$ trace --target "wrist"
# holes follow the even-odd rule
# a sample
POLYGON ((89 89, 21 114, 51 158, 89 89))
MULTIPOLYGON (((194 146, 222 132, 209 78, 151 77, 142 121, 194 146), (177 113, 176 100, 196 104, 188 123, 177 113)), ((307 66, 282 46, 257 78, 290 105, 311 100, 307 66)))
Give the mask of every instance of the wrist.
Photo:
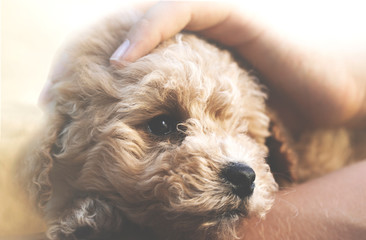
POLYGON ((366 160, 362 162, 352 165, 338 171, 325 176, 277 193, 274 205, 267 215, 264 219, 250 219, 243 224, 240 233, 246 239, 268 240, 313 239, 360 239, 366 235, 366 223, 364 219, 366 212, 365 204, 363 200, 366 196, 366 178, 364 174, 366 170, 366 160))

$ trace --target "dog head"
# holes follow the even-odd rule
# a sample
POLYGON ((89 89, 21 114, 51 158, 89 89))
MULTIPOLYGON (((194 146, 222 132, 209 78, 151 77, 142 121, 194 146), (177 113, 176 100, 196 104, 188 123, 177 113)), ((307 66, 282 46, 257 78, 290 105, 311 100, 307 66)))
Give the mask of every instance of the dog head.
POLYGON ((107 199, 124 213, 132 222, 157 229, 170 225, 174 230, 188 233, 199 232, 205 236, 220 236, 220 239, 235 236, 235 227, 243 217, 255 215, 263 216, 273 203, 272 193, 278 188, 264 158, 269 154, 264 140, 268 137, 269 118, 265 110, 265 95, 256 80, 239 67, 227 51, 222 50, 192 35, 180 34, 163 43, 148 55, 120 69, 109 66, 109 57, 124 38, 127 30, 131 24, 126 20, 113 20, 113 24, 105 22, 69 47, 67 69, 54 83, 51 92, 53 99, 50 109, 48 122, 36 152, 32 157, 35 164, 33 187, 29 187, 46 212, 63 208, 68 201, 80 194, 97 194, 107 199))

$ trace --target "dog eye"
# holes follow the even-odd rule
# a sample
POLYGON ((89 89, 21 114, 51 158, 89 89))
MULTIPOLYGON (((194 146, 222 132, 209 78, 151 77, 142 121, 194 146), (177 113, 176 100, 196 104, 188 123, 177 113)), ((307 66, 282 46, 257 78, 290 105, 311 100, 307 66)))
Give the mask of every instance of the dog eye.
POLYGON ((176 130, 176 121, 172 118, 170 116, 164 115, 159 115, 159 116, 152 118, 148 123, 148 129, 152 134, 160 136, 167 135, 171 133, 176 130))

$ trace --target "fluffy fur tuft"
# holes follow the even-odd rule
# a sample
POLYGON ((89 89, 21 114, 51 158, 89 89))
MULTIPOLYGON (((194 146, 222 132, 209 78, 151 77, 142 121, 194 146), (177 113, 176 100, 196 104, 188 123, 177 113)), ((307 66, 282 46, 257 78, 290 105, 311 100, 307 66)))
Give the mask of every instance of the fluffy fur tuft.
POLYGON ((131 13, 121 18, 112 17, 81 36, 65 50, 69 60, 64 73, 56 80, 51 92, 53 99, 49 107, 48 120, 44 128, 37 137, 38 141, 23 160, 20 173, 24 186, 45 217, 48 224, 48 237, 53 240, 60 239, 93 238, 115 236, 132 236, 140 234, 141 229, 151 229, 159 238, 168 239, 226 239, 238 238, 236 228, 246 216, 263 216, 270 209, 277 186, 266 160, 268 153, 266 138, 270 136, 269 127, 270 119, 265 106, 265 95, 257 81, 236 63, 228 52, 220 49, 193 35, 182 33, 164 42, 148 55, 121 69, 116 69, 108 64, 109 57, 124 39, 129 28, 137 17, 131 13), (256 172, 255 187, 252 195, 243 199, 233 193, 232 185, 222 177, 221 172, 229 163, 239 163, 251 167, 256 172), (166 135, 155 135, 148 123, 157 116, 168 116, 177 123, 172 132, 166 135))

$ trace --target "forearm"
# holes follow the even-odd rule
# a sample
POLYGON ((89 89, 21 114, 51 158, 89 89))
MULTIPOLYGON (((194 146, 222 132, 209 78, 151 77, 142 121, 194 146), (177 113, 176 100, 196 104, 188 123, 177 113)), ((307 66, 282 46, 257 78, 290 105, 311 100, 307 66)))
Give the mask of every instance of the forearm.
MULTIPOLYGON (((205 37, 211 39, 231 48, 238 53, 262 75, 270 89, 270 103, 279 111, 281 116, 288 116, 295 128, 299 128, 303 124, 332 126, 358 122, 366 115, 365 103, 366 97, 366 72, 362 63, 366 58, 366 53, 359 58, 358 63, 360 71, 355 72, 354 63, 350 64, 340 53, 330 55, 320 48, 316 49, 309 48, 302 43, 307 39, 295 39, 280 32, 281 26, 271 25, 264 22, 256 11, 250 10, 249 1, 240 6, 217 2, 206 3, 202 2, 160 2, 149 9, 145 14, 131 29, 127 36, 127 40, 113 55, 110 60, 112 64, 119 66, 136 60, 149 52, 161 42, 184 29, 197 32, 205 37)), ((353 46, 357 49, 363 49, 363 46, 353 46)), ((343 29, 339 29, 339 35, 343 34, 343 29)), ((272 10, 277 14, 282 14, 275 9, 272 10)), ((297 10, 290 7, 289 12, 297 10)), ((354 60, 353 54, 350 59, 354 60)), ((272 18, 278 17, 274 14, 272 18)), ((290 123, 285 123, 289 127, 290 123)))
MULTIPOLYGON (((344 124, 356 119, 365 101, 366 90, 365 86, 366 80, 366 71, 356 73, 354 68, 340 52, 328 51, 308 45, 281 31, 280 26, 270 25, 255 14, 249 11, 232 9, 231 14, 220 24, 200 32, 206 37, 214 39, 223 44, 232 48, 237 52, 259 72, 269 87, 271 99, 269 103, 274 103, 275 108, 288 107, 281 114, 294 115, 293 123, 300 124, 302 119, 307 124, 332 126, 344 124)), ((366 59, 366 53, 361 59, 366 59)))
POLYGON ((246 236, 242 239, 249 239, 253 240, 260 239, 272 240, 301 239, 317 240, 324 239, 343 239, 356 240, 364 238, 366 234, 366 160, 326 176, 295 187, 291 189, 283 190, 277 194, 275 204, 264 220, 252 219, 244 224, 242 232, 246 236))
POLYGON ((270 87, 271 91, 277 101, 292 102, 292 111, 299 115, 301 114, 300 119, 306 116, 306 120, 316 125, 340 125, 352 120, 360 110, 363 102, 365 91, 361 86, 361 82, 357 81, 345 62, 339 55, 329 55, 318 49, 314 49, 306 46, 298 45, 280 34, 269 29, 261 34, 256 40, 243 44, 238 50, 261 74, 270 87))

